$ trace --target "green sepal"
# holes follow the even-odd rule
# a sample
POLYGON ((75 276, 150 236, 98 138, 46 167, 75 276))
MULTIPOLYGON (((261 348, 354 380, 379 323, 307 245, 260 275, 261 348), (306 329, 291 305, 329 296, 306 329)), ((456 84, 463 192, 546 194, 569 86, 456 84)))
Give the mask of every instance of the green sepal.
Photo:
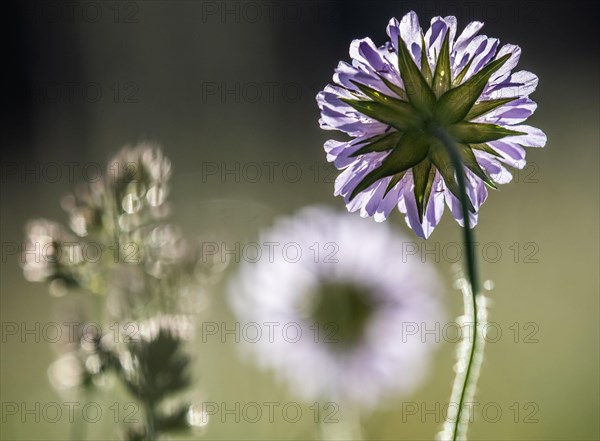
POLYGON ((468 61, 468 62, 461 71, 454 79, 452 82, 452 86, 453 88, 459 85, 465 76, 469 69, 474 59, 474 57, 468 61))
POLYGON ((493 110, 518 98, 519 97, 513 97, 509 98, 504 98, 485 101, 480 102, 473 105, 473 106, 465 118, 465 120, 469 121, 493 110))
POLYGON ((506 54, 501 58, 490 63, 461 85, 449 90, 440 97, 437 103, 435 115, 442 121, 446 123, 455 123, 464 120, 467 115, 485 88, 491 75, 499 69, 510 58, 510 54, 506 54))
POLYGON ((405 171, 413 167, 426 158, 429 150, 430 138, 419 133, 411 131, 403 134, 397 146, 382 162, 380 166, 368 173, 352 192, 350 196, 351 201, 356 195, 366 189, 379 180, 389 176, 392 176, 405 171))
MULTIPOLYGON (((446 186, 459 201, 461 200, 459 187, 455 175, 456 171, 449 154, 443 144, 438 140, 437 140, 431 144, 429 156, 431 161, 440 173, 446 186)), ((472 213, 476 212, 474 207, 470 199, 467 194, 467 200, 469 205, 468 208, 472 213)))
POLYGON ((427 114, 431 114, 436 102, 436 98, 434 94, 420 70, 413 60, 411 55, 400 35, 398 38, 398 65, 400 74, 403 81, 407 96, 411 104, 418 110, 427 114))
POLYGON ((426 47, 423 34, 421 32, 421 71, 427 83, 431 86, 433 78, 426 51, 426 47))
POLYGON ((379 74, 378 75, 378 76, 385 85, 398 96, 401 100, 406 101, 408 98, 406 94, 406 91, 399 86, 390 81, 386 78, 379 74))
POLYGON ((507 136, 523 135, 525 133, 508 129, 498 125, 481 123, 462 122, 449 126, 448 130, 451 135, 457 142, 466 144, 479 143, 483 143, 500 139, 507 136))
POLYGON ((402 134, 401 132, 395 131, 372 137, 365 141, 366 144, 358 150, 350 155, 350 157, 356 157, 367 153, 376 152, 380 152, 390 150, 396 147, 401 138, 402 134))
POLYGON ((395 98, 389 96, 369 86, 350 80, 359 90, 374 101, 384 105, 392 109, 397 113, 398 125, 405 125, 414 124, 416 121, 414 110, 408 102, 395 98))
POLYGON ((432 167, 431 161, 427 159, 421 162, 412 168, 414 187, 414 194, 420 223, 423 223, 423 218, 425 211, 431 192, 435 175, 435 168, 432 167))
POLYGON ((502 155, 486 143, 481 143, 477 144, 469 144, 470 147, 475 150, 479 150, 487 153, 497 157, 502 157, 502 155))
POLYGON ((384 193, 384 198, 393 188, 405 175, 407 171, 406 171, 393 175, 384 193))
POLYGON ((481 167, 477 161, 473 151, 468 145, 461 144, 458 146, 460 151, 464 165, 487 185, 493 189, 497 189, 495 184, 488 175, 481 167))
POLYGON ((378 121, 391 126, 401 131, 405 130, 408 126, 405 120, 403 120, 397 108, 393 108, 378 102, 373 101, 353 100, 355 99, 340 98, 340 100, 346 103, 359 112, 378 121))
POLYGON ((432 84, 432 88, 436 96, 439 97, 450 89, 451 80, 450 75, 451 76, 449 46, 449 29, 448 29, 442 44, 436 66, 432 84))

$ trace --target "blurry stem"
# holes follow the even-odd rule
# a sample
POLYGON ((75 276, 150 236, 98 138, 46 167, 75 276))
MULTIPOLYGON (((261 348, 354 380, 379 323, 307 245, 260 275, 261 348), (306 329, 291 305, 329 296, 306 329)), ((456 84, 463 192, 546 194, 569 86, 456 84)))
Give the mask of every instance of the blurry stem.
MULTIPOLYGON (((437 126, 433 127, 435 134, 445 147, 450 157, 456 173, 464 225, 463 230, 463 236, 466 252, 466 272, 470 289, 462 289, 465 296, 465 317, 472 316, 472 333, 470 337, 470 351, 459 352, 458 366, 452 396, 454 398, 455 392, 460 391, 460 397, 457 404, 456 417, 451 421, 450 415, 447 424, 451 424, 451 440, 455 441, 461 439, 465 440, 468 426, 468 415, 463 409, 468 401, 472 399, 479 370, 479 364, 476 359, 481 360, 483 347, 478 336, 479 323, 478 310, 479 283, 475 250, 475 236, 470 224, 468 197, 466 189, 466 178, 462 158, 453 140, 443 128, 437 126), (468 308, 468 300, 472 301, 472 306, 468 308), (466 365, 466 370, 461 366, 463 361, 466 365), (459 359, 464 356, 464 360, 459 359)), ((444 429, 444 436, 450 435, 444 429)))
POLYGON ((321 432, 320 439, 326 441, 331 441, 335 440, 342 441, 354 441, 363 439, 361 426, 360 413, 359 408, 350 404, 346 404, 342 410, 339 402, 328 402, 323 405, 319 403, 313 404, 316 406, 321 406, 319 411, 315 416, 319 416, 320 432, 321 432))
POLYGON ((149 403, 145 403, 146 425, 146 437, 148 441, 155 441, 157 438, 155 419, 155 406, 149 403))

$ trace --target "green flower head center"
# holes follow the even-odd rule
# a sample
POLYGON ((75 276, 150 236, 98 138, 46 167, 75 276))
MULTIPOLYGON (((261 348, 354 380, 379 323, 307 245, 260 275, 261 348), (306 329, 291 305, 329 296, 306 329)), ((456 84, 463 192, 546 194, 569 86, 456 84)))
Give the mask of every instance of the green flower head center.
POLYGON ((320 285, 314 294, 311 314, 311 318, 318 327, 318 343, 331 344, 334 349, 344 350, 359 342, 363 338, 366 326, 374 311, 374 306, 366 289, 355 284, 347 282, 325 282, 320 285))
POLYGON ((452 80, 450 63, 449 32, 446 33, 435 68, 431 71, 423 40, 420 68, 416 65, 403 40, 398 38, 398 68, 405 88, 398 86, 382 76, 379 77, 396 96, 389 96, 366 85, 354 82, 356 86, 368 99, 357 93, 357 99, 341 99, 364 115, 388 125, 386 132, 368 139, 352 156, 358 156, 373 152, 390 152, 379 167, 367 174, 350 195, 351 199, 381 179, 391 177, 385 195, 411 170, 413 176, 415 197, 419 216, 422 221, 437 170, 448 188, 459 199, 459 190, 451 157, 440 139, 439 132, 443 131, 451 137, 459 150, 464 166, 485 182, 489 187, 496 188, 493 182, 476 160, 474 150, 479 150, 496 156, 500 155, 486 143, 508 136, 524 134, 495 124, 470 122, 474 119, 515 99, 505 98, 477 102, 492 75, 510 58, 510 53, 491 62, 466 81, 462 82, 471 66, 471 61, 452 80))

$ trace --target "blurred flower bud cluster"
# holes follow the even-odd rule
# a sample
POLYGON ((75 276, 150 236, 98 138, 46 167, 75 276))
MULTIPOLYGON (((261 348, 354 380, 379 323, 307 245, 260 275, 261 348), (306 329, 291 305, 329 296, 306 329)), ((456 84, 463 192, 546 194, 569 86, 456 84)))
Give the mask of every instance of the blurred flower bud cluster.
POLYGON ((91 387, 104 384, 107 377, 116 378, 145 410, 145 421, 139 425, 126 427, 125 439, 154 439, 162 432, 189 428, 196 425, 191 420, 193 405, 187 398, 173 400, 173 396, 180 396, 192 385, 189 369, 192 360, 186 344, 194 338, 194 321, 208 306, 208 290, 219 278, 226 263, 199 258, 202 241, 185 238, 177 226, 165 222, 170 210, 167 200, 171 163, 156 145, 142 144, 133 147, 125 147, 109 162, 102 180, 79 185, 75 191, 62 199, 61 205, 68 215, 68 228, 43 218, 27 223, 25 247, 21 261, 25 277, 30 281, 48 283, 51 294, 61 297, 69 293, 92 292, 86 299, 94 304, 93 313, 100 322, 110 317, 112 325, 101 331, 95 327, 83 326, 75 330, 76 338, 62 349, 60 357, 49 367, 49 376, 53 385, 60 390, 91 387))

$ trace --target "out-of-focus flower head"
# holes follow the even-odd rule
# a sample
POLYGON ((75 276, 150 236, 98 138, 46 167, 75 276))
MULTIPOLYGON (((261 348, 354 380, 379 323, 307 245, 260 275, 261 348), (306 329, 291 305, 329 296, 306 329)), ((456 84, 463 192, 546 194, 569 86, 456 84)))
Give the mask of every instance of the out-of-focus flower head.
POLYGON ((20 260, 26 280, 37 282, 51 282, 51 292, 57 295, 63 294, 63 289, 77 283, 79 269, 83 261, 82 251, 75 237, 59 224, 43 219, 39 219, 26 224, 26 237, 20 260))
POLYGON ((287 249, 292 251, 278 253, 254 263, 244 262, 229 289, 231 305, 243 327, 249 323, 276 324, 274 332, 244 346, 247 355, 252 355, 259 367, 272 370, 276 377, 286 381, 293 392, 305 400, 329 399, 349 403, 365 409, 372 409, 384 398, 397 393, 408 394, 424 381, 434 345, 419 339, 403 340, 403 327, 408 323, 426 325, 432 330, 435 322, 444 316, 439 297, 441 289, 434 269, 414 256, 402 256, 403 243, 406 239, 387 225, 377 225, 324 208, 308 207, 293 216, 277 220, 274 227, 262 234, 260 242, 277 244, 279 250, 287 249))

